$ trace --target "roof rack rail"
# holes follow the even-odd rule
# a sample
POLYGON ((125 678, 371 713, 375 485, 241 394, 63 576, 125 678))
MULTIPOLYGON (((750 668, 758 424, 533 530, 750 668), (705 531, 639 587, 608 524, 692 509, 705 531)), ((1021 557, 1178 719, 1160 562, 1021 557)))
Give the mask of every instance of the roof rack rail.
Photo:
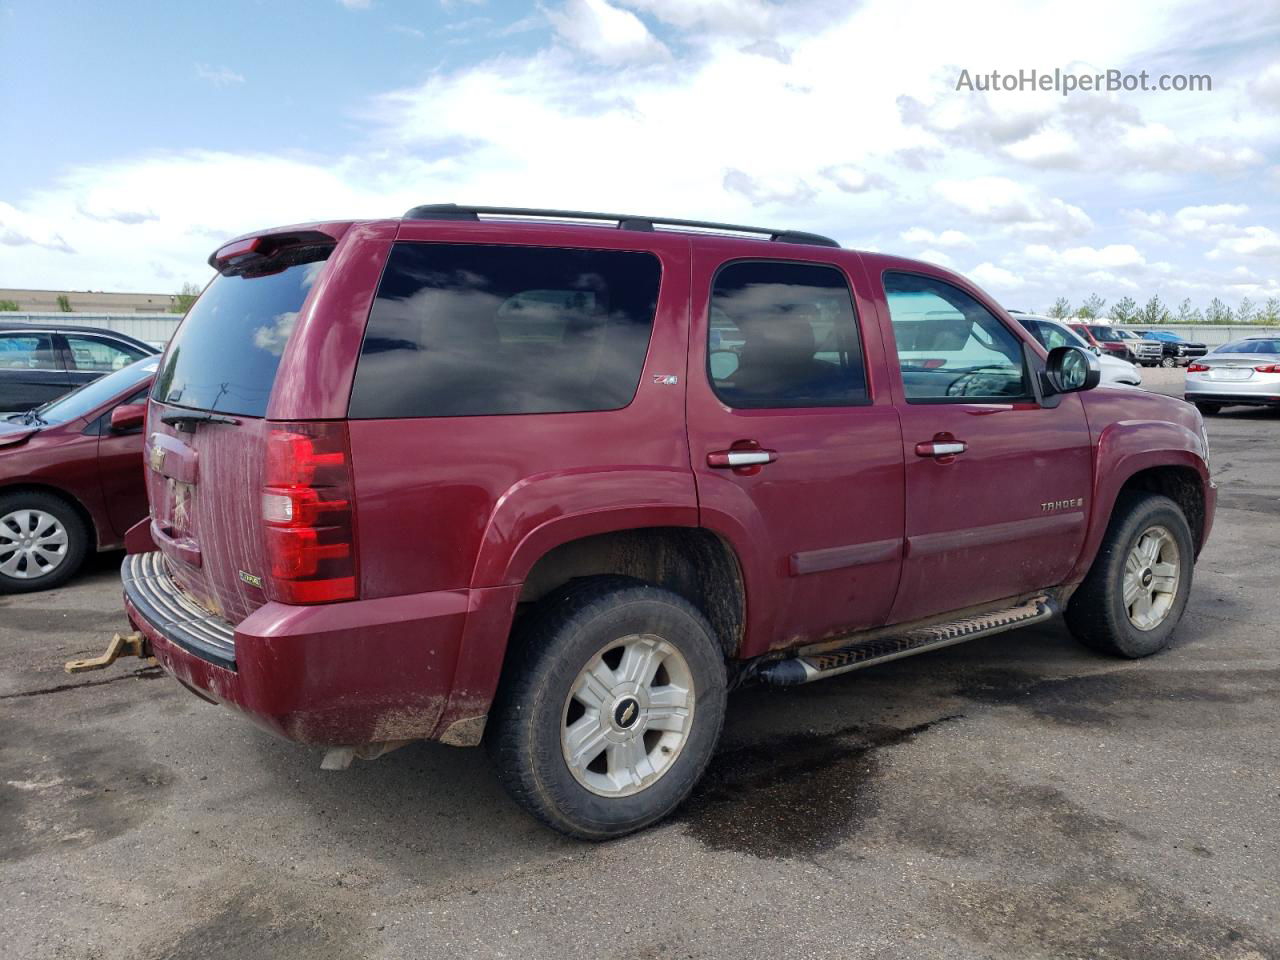
POLYGON ((525 218, 535 220, 616 222, 618 230, 652 231, 658 226, 749 234, 767 237, 770 241, 836 247, 841 245, 835 240, 825 236, 801 231, 773 229, 715 222, 607 213, 547 209, 483 206, 465 206, 450 203, 418 205, 406 212, 403 219, 420 220, 450 220, 479 221, 481 216, 525 218))

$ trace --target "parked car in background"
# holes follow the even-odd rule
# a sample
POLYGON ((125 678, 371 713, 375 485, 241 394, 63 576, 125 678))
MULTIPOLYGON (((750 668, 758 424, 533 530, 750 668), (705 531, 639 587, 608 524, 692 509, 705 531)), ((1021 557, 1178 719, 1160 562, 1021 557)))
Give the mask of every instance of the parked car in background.
POLYGON ((729 688, 746 681, 794 685, 1050 618, 1060 611, 1081 642, 1115 656, 1142 657, 1165 647, 1181 615, 1216 503, 1201 415, 1180 400, 1135 390, 1098 389, 1099 358, 1072 344, 1047 351, 978 288, 956 273, 919 261, 850 250, 815 234, 633 216, 427 205, 392 220, 322 223, 260 231, 226 243, 209 258, 217 273, 168 345, 149 404, 146 469, 152 517, 130 533, 122 576, 131 646, 201 696, 235 707, 274 733, 327 748, 323 765, 335 769, 417 738, 488 747, 502 781, 520 804, 554 828, 585 839, 615 836, 655 822, 687 797, 717 746, 729 688))
POLYGON ((1184 398, 1193 403, 1204 415, 1217 414, 1224 405, 1280 406, 1280 337, 1252 337, 1225 343, 1188 365, 1184 391, 1184 398))
POLYGON ((54 399, 84 384, 145 357, 157 355, 160 351, 157 347, 124 334, 100 328, 62 324, 41 324, 19 321, 0 322, 0 413, 27 410, 54 399))
POLYGON ((1146 339, 1159 342, 1162 348, 1161 366, 1167 367, 1184 366, 1196 358, 1204 355, 1209 350, 1204 343, 1187 341, 1177 334, 1167 331, 1135 331, 1146 339))
POLYGON ((1141 372, 1135 364, 1101 351, 1084 339, 1066 324, 1052 318, 1012 311, 1014 316, 1036 339, 1047 350, 1066 345, 1078 346, 1089 350, 1098 356, 1101 369, 1101 384, 1139 386, 1142 382, 1141 372))
POLYGON ((24 592, 56 587, 71 577, 89 552, 120 547, 127 529, 148 514, 142 454, 145 399, 160 359, 149 356, 91 382, 62 397, 27 412, 0 419, 0 593, 24 592))
POLYGON ((1158 343, 1131 336, 1125 336, 1124 332, 1109 324, 1069 322, 1070 328, 1101 351, 1143 366, 1158 366, 1162 353, 1162 348, 1158 343))

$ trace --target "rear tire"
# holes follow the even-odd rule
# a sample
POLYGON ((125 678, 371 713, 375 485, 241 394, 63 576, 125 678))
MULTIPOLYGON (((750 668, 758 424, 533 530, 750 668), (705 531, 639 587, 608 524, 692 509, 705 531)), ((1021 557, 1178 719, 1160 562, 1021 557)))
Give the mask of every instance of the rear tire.
POLYGON ((1212 416, 1217 414, 1221 411, 1222 404, 1209 402, 1193 402, 1196 408, 1203 416, 1212 416))
POLYGON ((560 832, 582 839, 603 840, 641 829, 669 814, 686 798, 703 773, 715 749, 723 722, 726 697, 726 673, 723 653, 706 618, 684 598, 633 578, 610 576, 583 579, 541 602, 513 641, 487 731, 486 744, 503 786, 528 812, 560 832))
POLYGON ((1070 600, 1066 612, 1067 627, 1078 640, 1096 651, 1127 658, 1142 658, 1166 648, 1185 608, 1192 580, 1194 549, 1191 531, 1179 506, 1167 497, 1134 490, 1121 495, 1116 504, 1106 534, 1086 579, 1070 600))
POLYGON ((75 507, 59 496, 40 491, 18 491, 0 496, 0 593, 23 593, 55 588, 67 582, 81 566, 90 548, 90 531, 75 507))

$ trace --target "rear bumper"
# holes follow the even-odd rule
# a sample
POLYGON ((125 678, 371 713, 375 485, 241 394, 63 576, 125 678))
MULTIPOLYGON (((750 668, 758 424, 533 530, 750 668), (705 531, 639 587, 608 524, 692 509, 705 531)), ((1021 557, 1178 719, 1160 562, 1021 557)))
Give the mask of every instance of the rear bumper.
MULTIPOLYGON (((357 745, 407 739, 440 738, 455 719, 485 715, 489 703, 459 697, 455 692, 465 625, 470 614, 513 606, 515 594, 508 589, 443 591, 315 606, 264 605, 235 626, 196 606, 173 587, 158 553, 128 555, 123 570, 126 611, 135 628, 145 636, 161 667, 200 697, 235 708, 269 731, 299 742, 320 745, 357 745)), ((496 623, 502 618, 481 615, 479 624, 496 623)))
POLYGON ((1280 404, 1280 376, 1266 374, 1266 379, 1254 379, 1239 381, 1209 380, 1198 374, 1188 374, 1184 388, 1184 396, 1188 401, 1217 402, 1228 404, 1252 404, 1273 405, 1280 404))

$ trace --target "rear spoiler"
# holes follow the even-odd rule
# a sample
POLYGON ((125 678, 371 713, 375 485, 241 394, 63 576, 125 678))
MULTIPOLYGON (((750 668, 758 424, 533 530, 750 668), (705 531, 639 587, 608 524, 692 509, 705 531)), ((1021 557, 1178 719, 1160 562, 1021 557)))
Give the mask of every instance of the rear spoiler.
MULTIPOLYGON (((208 264, 222 275, 237 275, 252 272, 273 273, 271 260, 280 254, 294 249, 334 244, 337 240, 332 236, 318 230, 298 230, 289 232, 273 233, 236 239, 217 249, 208 259, 208 264)), ((288 265, 286 261, 278 269, 288 265)))

